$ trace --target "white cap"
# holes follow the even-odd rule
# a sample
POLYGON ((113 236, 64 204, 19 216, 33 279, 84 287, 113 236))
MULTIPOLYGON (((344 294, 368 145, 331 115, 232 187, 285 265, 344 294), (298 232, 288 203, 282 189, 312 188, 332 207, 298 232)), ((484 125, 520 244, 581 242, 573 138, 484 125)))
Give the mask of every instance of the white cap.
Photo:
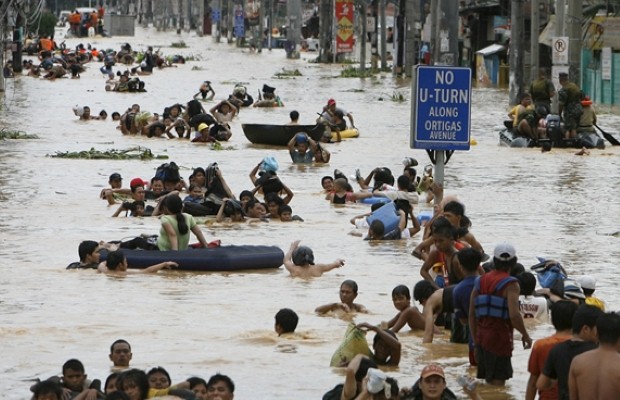
POLYGON ((578 281, 583 289, 586 289, 595 290, 596 286, 596 281, 592 276, 586 275, 587 276, 582 276, 578 281))
POLYGON ((508 261, 516 257, 516 250, 511 244, 504 242, 504 243, 497 245, 494 250, 494 258, 504 261, 508 261))

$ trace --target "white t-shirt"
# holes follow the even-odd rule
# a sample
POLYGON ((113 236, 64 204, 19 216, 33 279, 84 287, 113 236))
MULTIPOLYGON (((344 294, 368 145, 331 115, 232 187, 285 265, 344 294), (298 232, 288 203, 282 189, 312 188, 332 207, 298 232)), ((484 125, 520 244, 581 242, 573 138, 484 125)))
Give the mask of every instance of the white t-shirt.
POLYGON ((544 320, 548 319, 548 310, 547 301, 545 297, 525 296, 521 295, 519 298, 519 308, 521 315, 524 319, 533 318, 539 320, 544 320))

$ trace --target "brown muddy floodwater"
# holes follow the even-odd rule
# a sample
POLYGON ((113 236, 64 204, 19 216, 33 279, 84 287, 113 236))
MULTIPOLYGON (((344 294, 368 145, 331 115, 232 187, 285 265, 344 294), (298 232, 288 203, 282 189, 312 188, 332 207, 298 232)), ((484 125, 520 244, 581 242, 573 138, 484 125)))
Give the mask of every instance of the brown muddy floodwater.
MULTIPOLYGON (((345 330, 348 321, 314 315, 315 306, 337 300, 339 284, 344 279, 356 279, 361 290, 357 300, 372 311, 355 319, 376 324, 395 315, 390 293, 398 283, 411 287, 419 280, 420 261, 409 255, 420 239, 372 244, 350 234, 349 219, 368 210, 361 204, 338 209, 322 199, 320 178, 337 168, 349 175, 358 167, 365 173, 380 165, 399 173, 403 156, 415 156, 423 167, 429 160, 424 151, 409 149, 410 82, 384 74, 371 79, 338 78, 341 66, 308 63, 316 54, 305 52, 300 60, 287 60, 282 49, 255 54, 191 34, 176 35, 138 28, 135 38, 95 38, 91 43, 98 48, 117 48, 127 39, 138 51, 152 45, 166 54, 194 55, 198 60, 145 77, 147 94, 106 93, 99 63, 90 64, 80 80, 63 79, 53 82, 23 76, 6 82, 1 127, 39 135, 40 140, 10 140, 0 143, 0 244, 0 336, 3 343, 0 386, 5 399, 27 399, 32 378, 61 374, 61 366, 69 357, 82 360, 89 377, 104 380, 109 372, 108 347, 116 338, 126 338, 134 348, 132 365, 139 368, 166 367, 175 382, 195 375, 207 378, 218 371, 230 375, 237 385, 237 399, 289 399, 292 393, 303 399, 316 399, 343 379, 342 371, 329 369, 329 361, 345 330), (283 268, 266 272, 218 273, 165 272, 154 276, 106 277, 91 271, 66 271, 64 266, 77 259, 77 246, 82 239, 109 240, 132 237, 141 233, 158 233, 158 219, 109 218, 113 212, 98 196, 112 172, 122 173, 126 185, 133 176, 149 180, 160 161, 104 161, 49 158, 57 151, 122 149, 144 145, 157 154, 166 153, 181 166, 186 180, 193 168, 217 161, 235 194, 252 186, 247 174, 265 155, 275 156, 280 164, 279 176, 295 193, 291 208, 306 220, 302 223, 202 227, 207 239, 221 239, 224 244, 274 244, 286 250, 294 238, 313 248, 319 263, 343 257, 347 265, 312 281, 292 280, 283 268), (122 136, 111 121, 79 122, 72 112, 73 105, 89 105, 94 113, 122 111, 136 102, 145 110, 162 113, 165 106, 190 100, 203 80, 211 80, 219 100, 231 92, 235 82, 244 82, 254 96, 264 83, 276 87, 286 106, 280 109, 244 109, 232 125, 234 150, 216 151, 184 141, 122 136), (251 145, 242 134, 241 122, 285 123, 291 110, 299 110, 302 123, 310 123, 331 96, 354 115, 362 137, 329 146, 333 159, 328 166, 293 166, 285 149, 251 145), (300 316, 298 340, 279 340, 273 331, 274 315, 281 307, 293 308, 300 316), (283 69, 298 69, 303 76, 281 80, 274 76, 283 69), (184 40, 190 47, 173 50, 169 44, 184 40), (405 94, 406 102, 392 102, 393 93, 405 94)), ((472 136, 478 142, 470 151, 456 153, 446 167, 445 194, 456 194, 466 205, 475 235, 489 253, 497 242, 512 241, 524 266, 534 265, 537 255, 559 259, 572 275, 592 274, 598 279, 598 294, 612 310, 618 308, 620 279, 614 270, 620 253, 620 239, 607 235, 620 229, 619 149, 592 150, 589 156, 577 157, 572 150, 554 150, 543 155, 535 149, 512 149, 499 146, 496 132, 507 110, 507 93, 494 90, 474 90, 472 110, 472 136)), ((438 335, 432 345, 423 345, 421 335, 402 331, 403 355, 400 368, 389 372, 403 385, 412 385, 425 364, 433 360, 445 366, 450 387, 460 393, 455 377, 468 372, 467 347, 448 343, 448 334, 438 335)), ((513 359, 515 376, 504 390, 482 389, 483 399, 522 399, 526 388, 528 354, 517 341, 513 359)), ((601 125, 612 130, 620 124, 620 117, 601 115, 601 125)), ((535 339, 551 334, 550 325, 529 326, 535 339)), ((88 40, 68 39, 69 48, 88 40)))

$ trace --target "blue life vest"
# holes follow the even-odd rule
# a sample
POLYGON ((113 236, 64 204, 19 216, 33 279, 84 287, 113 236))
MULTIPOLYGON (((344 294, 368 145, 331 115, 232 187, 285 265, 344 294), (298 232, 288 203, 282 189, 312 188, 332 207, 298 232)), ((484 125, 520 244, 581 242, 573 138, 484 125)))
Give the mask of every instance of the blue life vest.
MULTIPOLYGON (((474 301, 476 317, 491 317, 505 319, 509 319, 509 312, 507 302, 507 298, 495 295, 499 291, 503 289, 509 283, 517 281, 517 279, 511 276, 508 276, 499 281, 491 294, 479 294, 474 301)), ((480 277, 478 277, 475 282, 475 289, 480 293, 480 277)))

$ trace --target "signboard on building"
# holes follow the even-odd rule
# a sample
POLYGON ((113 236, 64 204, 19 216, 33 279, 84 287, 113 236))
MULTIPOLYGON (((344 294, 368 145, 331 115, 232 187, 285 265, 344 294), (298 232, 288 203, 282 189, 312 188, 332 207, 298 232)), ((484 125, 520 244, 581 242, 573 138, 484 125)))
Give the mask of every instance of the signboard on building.
POLYGON ((469 150, 470 146, 471 106, 471 69, 458 67, 416 66, 414 74, 412 96, 417 100, 413 103, 410 142, 410 148, 433 150, 469 150))
POLYGON ((335 5, 335 16, 337 26, 336 33, 336 53, 344 53, 353 52, 354 42, 354 13, 355 5, 354 0, 336 0, 335 5))
POLYGON ((563 37, 554 37, 552 40, 552 63, 555 65, 562 64, 560 65, 565 65, 569 64, 568 56, 569 52, 569 37, 563 37))

